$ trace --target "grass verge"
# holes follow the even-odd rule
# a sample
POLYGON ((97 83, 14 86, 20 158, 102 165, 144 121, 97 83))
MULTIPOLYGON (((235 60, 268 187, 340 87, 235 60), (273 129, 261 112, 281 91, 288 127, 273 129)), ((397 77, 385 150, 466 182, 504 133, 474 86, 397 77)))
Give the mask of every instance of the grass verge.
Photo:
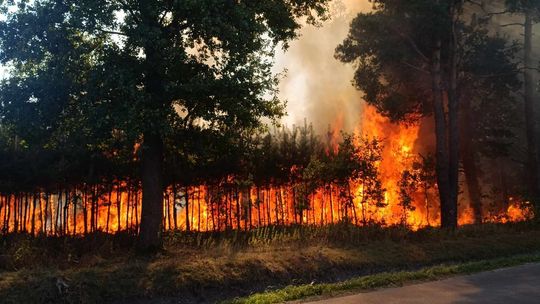
MULTIPOLYGON (((113 235, 98 234, 80 238, 66 237, 32 237, 21 235, 0 236, 0 303, 177 303, 181 299, 183 303, 213 303, 294 285, 343 282, 355 277, 388 273, 413 272, 426 267, 482 261, 540 252, 540 226, 533 223, 517 223, 463 227, 453 232, 431 228, 413 232, 402 227, 358 227, 343 225, 324 227, 270 227, 247 232, 201 233, 170 232, 165 239, 165 250, 154 256, 138 256, 132 248, 135 237, 121 234, 113 235), (66 282, 65 289, 60 282, 66 282)), ((299 289, 295 294, 324 292, 323 284, 313 289, 299 289)))
POLYGON ((386 272, 378 274, 350 279, 343 282, 320 284, 308 284, 297 286, 288 286, 282 289, 256 294, 246 297, 223 302, 223 304, 268 304, 307 299, 314 297, 327 297, 336 296, 353 291, 361 292, 386 287, 398 287, 411 282, 431 281, 456 275, 472 274, 475 273, 509 267, 535 262, 540 262, 540 253, 525 255, 466 263, 451 265, 441 265, 425 268, 415 271, 386 272))

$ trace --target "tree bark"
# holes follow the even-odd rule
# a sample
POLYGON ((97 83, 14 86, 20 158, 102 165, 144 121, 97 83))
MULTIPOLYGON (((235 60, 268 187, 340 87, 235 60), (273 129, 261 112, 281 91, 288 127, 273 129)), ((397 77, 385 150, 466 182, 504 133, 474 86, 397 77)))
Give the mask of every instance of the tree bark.
MULTIPOLYGON (((174 228, 176 231, 178 227, 177 222, 176 202, 177 193, 176 184, 177 183, 173 182, 172 187, 173 197, 172 204, 173 210, 173 214, 174 228)), ((200 217, 199 218, 200 220, 200 217)))
POLYGON ((143 191, 140 232, 138 245, 141 250, 146 251, 159 249, 161 246, 161 235, 162 231, 161 222, 163 210, 163 180, 162 175, 163 153, 163 144, 161 139, 158 135, 151 133, 144 134, 144 142, 142 146, 141 167, 142 187, 143 191))
POLYGON ((189 189, 186 185, 185 190, 185 208, 186 226, 186 230, 188 233, 191 229, 190 225, 189 206, 189 189))
MULTIPOLYGON (((203 187, 199 185, 198 190, 197 205, 198 213, 198 217, 197 228, 198 232, 201 232, 201 198, 203 191, 202 192, 203 187)), ((175 217, 175 229, 177 228, 176 219, 175 217)))
POLYGON ((537 207, 537 219, 540 208, 540 177, 538 159, 538 147, 536 127, 536 110, 534 96, 534 90, 535 86, 532 69, 538 67, 533 59, 532 50, 533 30, 532 32, 533 22, 532 12, 526 12, 525 16, 524 39, 524 66, 525 64, 524 79, 525 116, 526 124, 527 154, 528 180, 528 187, 530 197, 537 207))
POLYGON ((447 146, 447 130, 446 117, 444 107, 442 87, 441 64, 441 48, 442 42, 438 40, 435 48, 432 53, 431 72, 432 81, 433 103, 434 116, 436 129, 436 168, 437 182, 441 206, 441 226, 444 228, 452 227, 449 212, 450 198, 449 163, 449 158, 447 146))
POLYGON ((106 223, 105 232, 108 233, 109 233, 109 228, 110 214, 112 202, 112 193, 113 189, 111 188, 109 191, 108 195, 108 199, 107 214, 106 223))
POLYGON ((145 59, 144 84, 147 97, 143 105, 143 110, 146 117, 143 123, 143 140, 141 154, 142 207, 138 250, 143 251, 154 251, 161 248, 161 243, 163 208, 163 192, 164 188, 162 171, 164 155, 164 147, 160 124, 167 106, 166 88, 164 84, 165 67, 163 63, 162 52, 162 35, 165 35, 164 30, 160 23, 159 12, 154 9, 150 2, 138 1, 139 8, 141 12, 141 21, 148 30, 143 34, 145 59))
POLYGON ((129 184, 129 180, 127 183, 127 194, 126 209, 125 228, 127 230, 129 230, 131 225, 130 226, 129 217, 130 205, 132 198, 132 192, 130 182, 129 184))
POLYGON ((474 214, 474 219, 476 224, 481 224, 483 220, 483 216, 482 195, 479 181, 477 164, 473 138, 476 127, 474 122, 475 118, 471 108, 470 101, 469 99, 464 99, 462 105, 462 114, 461 137, 462 141, 461 150, 461 157, 466 180, 467 187, 469 195, 470 205, 474 214))
POLYGON ((450 66, 449 75, 448 105, 449 129, 448 141, 449 155, 449 172, 450 194, 448 205, 448 210, 447 226, 451 228, 456 228, 458 223, 458 212, 457 207, 459 188, 459 167, 460 153, 459 145, 460 141, 459 134, 459 114, 460 100, 457 88, 457 73, 458 69, 457 46, 456 20, 455 20, 458 8, 458 4, 454 4, 451 8, 450 13, 451 23, 449 53, 450 51, 449 66, 450 66))
MULTIPOLYGON (((42 223, 43 225, 43 231, 47 236, 47 226, 48 218, 49 200, 49 196, 48 192, 46 192, 45 197, 45 205, 44 222, 42 223)), ((8 217, 9 219, 9 216, 8 217)))
POLYGON ((37 199, 36 197, 36 193, 33 193, 32 198, 33 205, 32 208, 31 228, 31 235, 34 236, 35 236, 35 222, 36 218, 35 217, 36 208, 37 202, 36 204, 37 199))
POLYGON ((117 233, 121 231, 121 188, 120 183, 119 181, 117 187, 116 192, 117 210, 117 233))

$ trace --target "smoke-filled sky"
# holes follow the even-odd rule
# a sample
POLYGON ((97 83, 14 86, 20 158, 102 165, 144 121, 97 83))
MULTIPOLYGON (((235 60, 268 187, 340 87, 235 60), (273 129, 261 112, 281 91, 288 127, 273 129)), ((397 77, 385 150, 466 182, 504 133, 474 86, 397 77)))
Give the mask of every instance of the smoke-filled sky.
MULTIPOLYGON (((334 11, 340 12, 321 27, 306 26, 302 29, 300 38, 292 42, 288 51, 277 55, 276 60, 275 72, 287 71, 287 77, 282 80, 280 87, 280 97, 287 102, 287 116, 283 118, 283 123, 289 126, 296 124, 303 124, 305 118, 312 123, 318 132, 325 132, 330 125, 336 129, 342 128, 346 131, 351 131, 358 126, 361 117, 363 104, 360 93, 352 86, 351 81, 353 77, 354 67, 350 65, 345 65, 334 58, 334 52, 337 45, 341 43, 346 36, 352 19, 360 12, 369 11, 372 7, 368 0, 333 0, 334 11), (344 12, 337 8, 343 5, 344 12)), ((495 26, 494 30, 522 42, 522 27, 512 27, 500 28, 495 26)), ((522 21, 522 15, 501 15, 494 19, 495 24, 505 24, 522 21)), ((504 7, 497 5, 489 8, 489 11, 497 12, 504 11, 504 7)), ((540 45, 540 35, 536 35, 535 40, 535 45, 540 45)), ((540 57, 538 53, 539 48, 535 48, 536 58, 540 57)), ((535 30, 540 30, 540 24, 536 24, 535 30)))
POLYGON ((277 54, 275 72, 287 70, 286 78, 282 80, 280 87, 280 97, 287 102, 287 116, 283 119, 283 123, 289 126, 296 124, 303 124, 305 118, 313 124, 317 131, 322 132, 326 131, 329 125, 349 131, 353 130, 359 122, 362 110, 361 94, 350 84, 355 70, 352 66, 343 64, 334 58, 334 52, 337 45, 341 43, 346 36, 351 22, 358 12, 367 11, 371 8, 371 4, 366 0, 334 0, 333 7, 334 15, 332 19, 324 23, 322 27, 307 26, 302 29, 300 38, 290 44, 290 48, 284 53, 277 54))

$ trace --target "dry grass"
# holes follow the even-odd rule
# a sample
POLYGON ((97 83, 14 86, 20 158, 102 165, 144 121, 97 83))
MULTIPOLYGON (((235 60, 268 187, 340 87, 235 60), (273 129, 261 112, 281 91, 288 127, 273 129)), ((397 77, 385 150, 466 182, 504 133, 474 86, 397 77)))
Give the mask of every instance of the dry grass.
POLYGON ((1 303, 77 303, 130 302, 137 298, 172 299, 180 295, 185 302, 212 302, 293 285, 337 282, 360 276, 390 271, 414 270, 433 265, 481 260, 540 252, 540 226, 524 223, 507 225, 488 225, 480 227, 466 227, 454 232, 431 229, 414 232, 398 227, 383 229, 375 227, 365 228, 338 226, 323 228, 272 228, 246 233, 196 234, 172 233, 167 236, 165 251, 154 256, 137 256, 132 249, 132 238, 125 235, 110 236, 98 235, 80 239, 66 238, 44 238, 32 239, 25 236, 5 236, 0 247, 0 295, 1 303), (70 286, 60 292, 56 286, 59 278, 70 286))

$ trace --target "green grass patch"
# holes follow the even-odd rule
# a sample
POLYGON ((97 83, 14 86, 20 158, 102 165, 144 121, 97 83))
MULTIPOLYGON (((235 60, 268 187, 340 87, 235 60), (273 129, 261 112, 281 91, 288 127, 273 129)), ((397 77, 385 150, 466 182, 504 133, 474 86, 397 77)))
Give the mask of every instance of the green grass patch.
POLYGON ((398 287, 410 282, 427 281, 431 281, 456 275, 469 274, 509 267, 535 262, 540 262, 540 254, 535 254, 488 260, 451 265, 442 265, 425 268, 415 271, 386 272, 378 274, 350 279, 343 282, 324 284, 309 284, 297 286, 288 286, 282 289, 256 294, 246 297, 223 302, 225 304, 263 304, 280 303, 304 299, 319 296, 334 296, 352 291, 367 291, 379 288, 390 287, 398 287))

